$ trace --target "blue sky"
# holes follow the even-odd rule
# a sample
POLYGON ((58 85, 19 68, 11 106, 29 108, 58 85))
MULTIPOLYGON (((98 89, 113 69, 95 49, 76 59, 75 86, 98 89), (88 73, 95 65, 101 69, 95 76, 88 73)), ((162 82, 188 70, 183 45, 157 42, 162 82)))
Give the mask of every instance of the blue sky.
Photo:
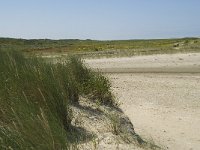
POLYGON ((27 39, 36 38, 67 39, 94 39, 103 40, 126 39, 136 39, 163 38, 186 37, 200 37, 200 0, 0 0, 0 37, 29 38, 27 39))

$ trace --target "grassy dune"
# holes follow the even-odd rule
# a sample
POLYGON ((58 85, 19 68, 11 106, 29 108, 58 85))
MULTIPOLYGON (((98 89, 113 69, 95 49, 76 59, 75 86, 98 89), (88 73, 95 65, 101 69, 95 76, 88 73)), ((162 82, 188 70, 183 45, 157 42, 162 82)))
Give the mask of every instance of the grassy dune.
POLYGON ((44 55, 49 54, 57 54, 74 53, 78 54, 82 56, 94 56, 98 55, 103 56, 125 56, 147 54, 173 53, 182 52, 199 52, 200 46, 200 38, 192 38, 170 39, 165 39, 143 40, 122 40, 108 41, 86 40, 71 39, 65 40, 52 40, 46 39, 34 40, 16 39, 4 38, 0 38, 0 49, 7 49, 5 50, 14 49, 19 50, 28 53, 35 53, 44 55))
POLYGON ((21 53, 14 51, 7 52, 3 51, 0 51, 0 110, 0 149, 67 149, 74 143, 78 142, 75 128, 70 124, 73 117, 71 113, 71 105, 78 104, 80 96, 84 96, 99 104, 110 105, 115 105, 110 90, 110 84, 107 79, 98 73, 94 73, 85 67, 80 59, 73 57, 68 58, 65 62, 56 64, 45 63, 44 60, 33 57, 28 59, 24 57, 21 53))
MULTIPOLYGON (((73 56, 63 57, 62 62, 56 59, 57 63, 50 63, 54 60, 52 58, 48 63, 48 59, 42 59, 38 57, 31 56, 32 54, 37 55, 74 54, 87 57, 118 56, 125 56, 149 54, 188 52, 199 52, 200 48, 200 40, 197 38, 171 39, 159 40, 138 40, 116 41, 71 40, 32 40, 14 39, 0 38, 0 126, 0 149, 68 149, 79 144, 80 133, 76 129, 72 122, 74 118, 72 111, 73 105, 79 105, 81 97, 86 97, 87 100, 99 105, 116 106, 110 88, 110 83, 106 77, 85 67, 81 59, 73 56)), ((116 135, 117 130, 116 126, 117 120, 111 116, 110 119, 113 124, 112 128, 116 135)))

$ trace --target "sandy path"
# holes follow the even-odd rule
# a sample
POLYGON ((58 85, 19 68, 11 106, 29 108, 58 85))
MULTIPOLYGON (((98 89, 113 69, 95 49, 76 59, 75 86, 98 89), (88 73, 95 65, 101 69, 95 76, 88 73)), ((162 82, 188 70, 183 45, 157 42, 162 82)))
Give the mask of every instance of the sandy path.
POLYGON ((199 72, 200 58, 200 54, 176 54, 174 55, 165 55, 143 56, 128 58, 122 58, 90 60, 86 60, 89 66, 96 68, 104 69, 108 68, 107 72, 127 72, 126 68, 132 69, 131 73, 113 73, 108 75, 112 83, 113 91, 122 104, 121 103, 121 108, 131 120, 135 127, 135 130, 143 137, 149 140, 153 140, 157 144, 162 146, 162 147, 174 150, 196 150, 200 149, 200 76, 199 72), (185 71, 184 68, 189 68, 195 72, 197 72, 192 74, 188 73, 180 73, 183 72, 189 72, 190 70, 185 71), (109 71, 109 68, 114 68, 115 71, 109 71), (173 74, 169 68, 174 68, 173 74), (146 69, 145 73, 139 73, 146 69), (160 71, 165 73, 158 73, 160 68, 160 71), (119 68, 123 68, 125 70, 120 70, 119 68), (138 71, 134 69, 138 67, 138 71), (157 71, 154 70, 155 67, 157 71))

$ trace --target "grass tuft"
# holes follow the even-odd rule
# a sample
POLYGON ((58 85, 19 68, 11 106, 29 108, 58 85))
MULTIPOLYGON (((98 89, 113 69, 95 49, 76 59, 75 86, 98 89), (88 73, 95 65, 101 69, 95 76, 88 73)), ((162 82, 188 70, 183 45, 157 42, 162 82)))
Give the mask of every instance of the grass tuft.
POLYGON ((115 105, 110 91, 110 84, 107 79, 98 73, 95 73, 88 69, 84 66, 82 60, 76 57, 70 57, 64 62, 55 64, 47 63, 43 60, 38 58, 25 58, 21 53, 14 51, 5 52, 0 50, 0 108, 0 149, 69 149, 72 143, 68 138, 74 135, 74 131, 71 122, 73 117, 70 108, 71 104, 78 103, 80 96, 86 96, 93 97, 94 99, 102 104, 110 104, 115 105))

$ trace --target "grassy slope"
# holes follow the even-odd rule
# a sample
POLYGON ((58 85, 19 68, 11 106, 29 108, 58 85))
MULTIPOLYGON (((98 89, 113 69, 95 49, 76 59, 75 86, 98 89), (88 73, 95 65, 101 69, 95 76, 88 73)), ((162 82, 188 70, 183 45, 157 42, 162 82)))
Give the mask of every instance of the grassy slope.
POLYGON ((71 144, 76 141, 76 132, 72 126, 71 121, 73 117, 70 109, 71 105, 79 103, 79 96, 86 96, 100 104, 113 105, 114 103, 110 90, 110 85, 107 79, 98 73, 94 73, 84 67, 80 59, 73 57, 67 59, 65 63, 51 64, 46 64, 42 59, 32 58, 26 59, 20 52, 6 52, 0 50, 0 108, 0 149, 68 149, 71 144))

